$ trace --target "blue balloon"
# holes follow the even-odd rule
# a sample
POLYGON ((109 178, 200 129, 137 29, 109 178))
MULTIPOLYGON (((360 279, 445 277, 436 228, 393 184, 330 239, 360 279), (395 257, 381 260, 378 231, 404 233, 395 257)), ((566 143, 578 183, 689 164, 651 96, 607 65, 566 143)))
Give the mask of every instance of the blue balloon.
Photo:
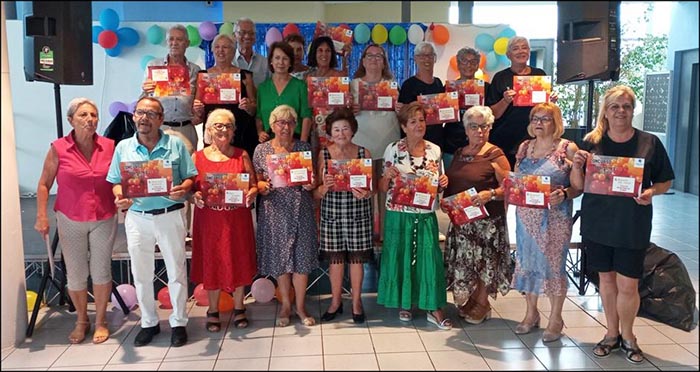
POLYGON ((121 46, 119 43, 113 48, 109 49, 105 49, 106 54, 111 57, 117 57, 121 52, 121 46))
POLYGON ((497 55, 497 57, 500 63, 504 65, 505 67, 509 67, 511 63, 506 54, 502 55, 497 55))
POLYGON ((154 59, 155 59, 155 57, 151 55, 146 55, 142 57, 140 64, 142 70, 146 70, 147 67, 149 62, 154 59))
POLYGON ((104 29, 111 30, 116 32, 119 25, 119 17, 116 11, 110 8, 106 8, 100 13, 99 17, 100 23, 104 29))
POLYGON ((493 51, 493 45, 495 41, 495 39, 491 35, 484 33, 480 33, 480 34, 476 36, 475 43, 476 48, 484 52, 489 52, 493 51))
POLYGON ((491 51, 487 53, 486 60, 486 64, 485 66, 487 70, 492 71, 496 70, 498 66, 499 61, 497 56, 494 51, 491 51))
POLYGON ((513 28, 507 27, 499 33, 496 39, 503 37, 505 37, 509 39, 515 36, 516 36, 516 32, 512 29, 513 28))
POLYGON ((153 26, 149 27, 146 34, 148 42, 155 45, 162 43, 165 34, 163 29, 159 26, 154 24, 153 26))
POLYGON ((139 43, 140 37, 138 33, 135 29, 129 27, 125 27, 117 30, 117 34, 119 43, 125 46, 134 46, 139 43))
POLYGON ((105 29, 103 27, 98 25, 94 25, 93 27, 92 25, 92 42, 94 43, 98 43, 99 34, 105 29))
POLYGON ((355 27, 354 32, 353 31, 355 41, 359 44, 364 44, 368 42, 370 38, 371 34, 370 28, 365 24, 364 23, 360 23, 355 27))

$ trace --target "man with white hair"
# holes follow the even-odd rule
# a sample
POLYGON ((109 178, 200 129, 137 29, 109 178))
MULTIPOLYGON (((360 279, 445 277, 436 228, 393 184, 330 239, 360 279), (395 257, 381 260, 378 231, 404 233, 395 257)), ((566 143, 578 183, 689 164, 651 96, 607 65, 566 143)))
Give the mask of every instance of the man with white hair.
POLYGON ((259 84, 268 78, 269 70, 267 63, 267 59, 263 56, 254 52, 253 49, 256 39, 256 28, 254 22, 248 18, 240 18, 235 25, 235 33, 237 44, 237 49, 234 58, 232 62, 234 66, 253 72, 253 78, 254 84, 257 88, 259 84))

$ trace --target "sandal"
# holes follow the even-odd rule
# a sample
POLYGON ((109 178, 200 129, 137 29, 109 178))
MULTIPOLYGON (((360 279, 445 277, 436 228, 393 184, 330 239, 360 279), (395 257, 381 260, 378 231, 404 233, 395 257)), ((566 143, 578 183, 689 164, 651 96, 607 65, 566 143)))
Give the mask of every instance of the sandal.
POLYGON ((435 316, 433 311, 429 311, 428 313, 427 311, 427 321, 436 325, 439 329, 444 330, 448 330, 452 329, 452 323, 450 319, 448 318, 443 318, 442 321, 438 322, 437 317, 435 316))
POLYGON ((302 319, 302 323, 306 326, 308 327, 312 326, 316 324, 315 318, 311 316, 307 316, 302 319))
POLYGON ((636 339, 629 341, 621 338, 620 348, 625 352, 627 361, 634 364, 639 364, 643 363, 645 358, 641 350, 637 344, 636 339))
POLYGON ((221 323, 219 317, 219 311, 213 312, 208 312, 207 310, 206 317, 207 315, 206 327, 207 331, 212 332, 219 332, 221 329, 221 323))
POLYGON ((104 342, 109 338, 110 334, 108 327, 108 323, 107 322, 103 322, 101 323, 95 323, 95 330, 93 335, 92 342, 95 344, 100 344, 104 342))
POLYGON ((411 321, 412 319, 412 313, 408 310, 403 310, 403 309, 399 311, 399 317, 400 321, 407 322, 411 321))
POLYGON ((595 357, 600 358, 605 358, 609 356, 613 350, 616 350, 620 348, 622 339, 621 335, 614 337, 605 337, 599 342, 594 347, 592 352, 595 357))
POLYGON ((244 328, 248 327, 249 323, 247 318, 246 315, 246 310, 245 308, 243 309, 234 309, 234 319, 233 323, 236 328, 244 328), (242 315, 242 317, 238 316, 242 315))
POLYGON ((83 342, 86 336, 90 329, 90 325, 89 321, 76 321, 74 330, 69 334, 68 339, 71 344, 79 344, 83 342))
POLYGON ((491 308, 489 303, 487 301, 487 305, 483 305, 477 302, 469 309, 464 319, 468 323, 476 325, 480 324, 486 320, 489 320, 491 317, 491 308))

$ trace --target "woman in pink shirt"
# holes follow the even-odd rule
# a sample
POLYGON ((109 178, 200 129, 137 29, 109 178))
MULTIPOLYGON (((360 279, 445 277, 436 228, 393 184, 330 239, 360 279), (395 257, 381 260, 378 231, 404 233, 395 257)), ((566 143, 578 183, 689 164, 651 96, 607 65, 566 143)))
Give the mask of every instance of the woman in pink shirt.
POLYGON ((82 343, 90 329, 90 323, 87 311, 87 284, 88 274, 92 277, 96 314, 93 343, 102 343, 110 337, 105 315, 110 296, 112 283, 111 268, 112 251, 116 232, 116 210, 112 193, 112 184, 107 181, 106 177, 114 151, 114 141, 96 134, 98 119, 98 111, 95 103, 85 98, 75 98, 69 103, 67 118, 73 129, 67 136, 55 140, 47 153, 37 191, 37 216, 35 228, 47 240, 50 228, 47 213, 49 192, 55 180, 58 185, 54 209, 56 213, 57 228, 67 271, 68 292, 77 312, 76 326, 68 338, 71 344, 82 343))

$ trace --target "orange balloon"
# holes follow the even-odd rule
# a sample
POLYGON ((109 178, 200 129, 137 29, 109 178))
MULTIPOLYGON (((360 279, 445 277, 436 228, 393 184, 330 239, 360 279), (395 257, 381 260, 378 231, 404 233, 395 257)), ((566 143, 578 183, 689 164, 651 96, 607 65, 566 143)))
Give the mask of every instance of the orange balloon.
POLYGON ((483 80, 485 82, 489 82, 490 80, 489 76, 485 73, 483 73, 482 81, 483 80))
POLYGON ((456 71, 458 71, 458 67, 457 58, 456 56, 452 56, 450 59, 449 64, 450 68, 451 68, 456 71))
POLYGON ((218 307, 220 312, 228 312, 233 310, 234 306, 234 304, 233 297, 229 294, 221 290, 220 294, 218 307))
MULTIPOLYGON (((282 294, 280 290, 280 289, 279 285, 276 289, 275 296, 276 299, 280 302, 282 302, 282 294)), ((295 291, 293 285, 292 287, 291 285, 289 294, 290 302, 294 302, 295 298, 295 291)))
POLYGON ((448 30, 445 26, 441 25, 435 25, 433 31, 432 29, 432 34, 433 40, 436 44, 441 45, 442 45, 446 44, 449 40, 450 35, 448 30))
POLYGON ((480 57, 479 68, 483 70, 486 64, 486 55, 484 53, 480 53, 480 57))

